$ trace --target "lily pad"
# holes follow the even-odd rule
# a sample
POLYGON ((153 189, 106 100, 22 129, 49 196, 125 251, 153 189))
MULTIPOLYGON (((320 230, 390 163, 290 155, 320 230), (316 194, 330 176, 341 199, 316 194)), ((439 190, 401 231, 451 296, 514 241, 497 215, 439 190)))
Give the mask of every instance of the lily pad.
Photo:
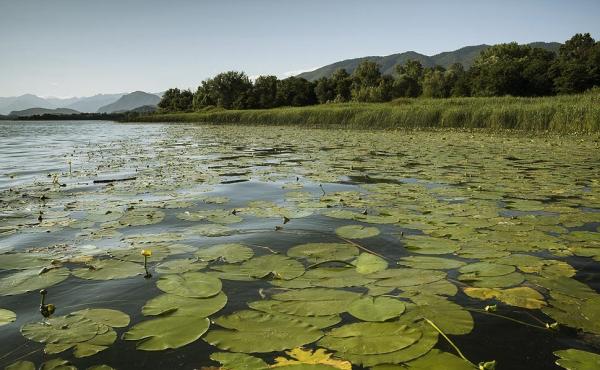
POLYGON ((197 261, 197 259, 178 259, 172 260, 158 264, 155 269, 156 272, 162 274, 179 274, 191 271, 196 271, 204 269, 207 265, 207 263, 197 261))
POLYGON ((162 315, 175 312, 184 314, 190 316, 207 317, 217 312, 223 308, 227 301, 227 297, 222 291, 215 296, 208 298, 193 298, 180 296, 173 294, 163 294, 149 300, 142 308, 142 313, 147 316, 162 315))
POLYGON ((8 324, 15 321, 16 319, 16 314, 12 311, 5 309, 0 309, 0 327, 8 324))
POLYGON ((531 288, 527 287, 520 287, 505 289, 475 288, 468 287, 464 289, 465 294, 471 297, 484 300, 491 299, 496 299, 510 305, 530 309, 539 309, 546 305, 543 295, 531 288))
POLYGON ((377 256, 370 253, 361 253, 353 262, 356 267, 356 271, 361 274, 371 274, 380 271, 384 270, 388 267, 388 263, 382 258, 377 256))
POLYGON ((458 251, 460 248, 457 242, 449 239, 415 235, 410 235, 401 239, 404 241, 406 249, 410 251, 422 254, 431 254, 435 255, 452 253, 458 251))
POLYGON ((379 235, 380 232, 378 228, 374 227, 368 227, 360 225, 348 225, 346 226, 338 227, 335 231, 337 235, 343 238, 352 239, 361 239, 373 237, 379 235))
POLYGON ((227 263, 236 263, 248 260, 255 254, 252 249, 241 244, 219 244, 221 245, 216 245, 206 248, 201 248, 194 253, 201 261, 213 261, 218 260, 227 263))
POLYGON ((80 316, 93 321, 97 323, 106 325, 112 327, 125 327, 129 324, 130 320, 129 315, 117 310, 111 309, 96 308, 88 309, 90 308, 74 312, 69 315, 80 316))
POLYGON ((355 257, 360 253, 357 247, 353 245, 345 243, 309 243, 295 246, 287 250, 287 256, 298 258, 304 258, 313 263, 318 263, 335 260, 346 261, 355 257))
POLYGON ((100 325, 95 322, 82 316, 64 316, 47 319, 43 322, 25 324, 21 329, 21 333, 27 338, 36 342, 56 344, 67 344, 83 342, 91 339, 99 333, 100 325))
POLYGON ((397 351, 410 346, 421 338, 422 332, 416 328, 412 328, 397 322, 382 323, 366 322, 349 324, 332 330, 318 342, 318 345, 339 352, 356 354, 360 355, 381 354, 397 351))
POLYGON ((600 368, 600 355, 598 354, 575 349, 569 349, 556 351, 553 353, 559 358, 556 362, 556 364, 566 369, 571 370, 596 370, 600 368))
MULTIPOLYGON (((405 366, 410 369, 419 370, 441 369, 448 370, 471 370, 475 369, 473 364, 453 354, 434 349, 425 355, 415 360, 405 363, 405 366)), ((376 367, 373 369, 380 369, 380 367, 376 367)))
POLYGON ((253 278, 259 278, 272 277, 276 279, 290 280, 302 275, 304 272, 304 266, 296 260, 280 255, 265 255, 263 256, 255 257, 245 262, 239 267, 239 271, 253 278))
POLYGON ((88 263, 86 267, 73 270, 73 275, 80 278, 90 280, 108 280, 128 278, 139 275, 143 272, 143 267, 141 264, 113 259, 103 259, 101 260, 95 260, 88 263))
POLYGON ((161 277, 157 283, 157 287, 162 291, 184 297, 197 298, 204 298, 217 295, 221 290, 222 285, 220 280, 213 276, 204 273, 196 272, 189 272, 179 275, 169 275, 161 277))
POLYGON ((467 263, 460 261, 456 260, 447 258, 433 257, 427 256, 410 256, 404 257, 397 263, 403 266, 419 269, 434 270, 447 270, 459 268, 465 265, 467 263))
POLYGON ((210 325, 210 319, 195 315, 177 314, 141 322, 122 335, 124 340, 140 340, 135 347, 140 350, 151 351, 159 351, 167 349, 173 349, 182 347, 199 339, 208 329, 210 325))
POLYGON ((259 370, 268 369, 269 365, 259 358, 243 353, 216 352, 211 354, 210 357, 211 359, 220 363, 224 369, 233 370, 259 370))
POLYGON ((9 295, 14 295, 49 287, 59 283, 68 278, 69 274, 69 270, 65 268, 56 268, 48 271, 40 270, 22 270, 6 276, 0 279, 0 295, 6 296, 9 295))
POLYGON ((221 349, 233 352, 258 353, 280 351, 305 345, 313 342, 321 338, 323 334, 319 329, 305 322, 267 313, 246 310, 215 319, 216 324, 230 330, 212 330, 203 338, 206 342, 221 349))
POLYGON ((399 316, 404 312, 406 307, 403 302, 395 298, 383 297, 364 297, 353 302, 347 311, 353 316, 364 321, 385 321, 399 316))

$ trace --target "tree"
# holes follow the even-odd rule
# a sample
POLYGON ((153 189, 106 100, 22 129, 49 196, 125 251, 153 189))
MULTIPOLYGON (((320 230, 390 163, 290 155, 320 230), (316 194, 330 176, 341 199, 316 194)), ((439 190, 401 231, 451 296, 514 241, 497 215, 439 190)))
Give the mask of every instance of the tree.
POLYGON ((351 77, 345 69, 337 69, 331 77, 331 81, 333 85, 335 91, 335 95, 334 100, 337 102, 346 102, 351 99, 352 81, 351 77))
POLYGON ((577 34, 560 47, 558 58, 552 68, 551 72, 554 77, 554 86, 559 93, 575 93, 583 91, 592 87, 600 85, 600 44, 593 39, 589 33, 584 34, 577 34))
POLYGON ((438 70, 430 69, 424 75, 422 86, 423 91, 422 95, 426 97, 439 98, 444 98, 448 96, 447 85, 444 72, 438 70))
POLYGON ((353 81, 354 79, 355 88, 366 87, 376 87, 379 83, 381 77, 380 66, 375 62, 367 60, 363 60, 357 67, 352 74, 353 81))
POLYGON ((162 98, 158 105, 160 109, 166 112, 181 112, 190 111, 192 108, 193 93, 189 90, 181 90, 177 88, 172 88, 174 89, 169 89, 164 93, 162 98))
POLYGON ((267 109, 277 106, 277 92, 278 78, 275 76, 268 75, 270 76, 260 76, 255 80, 253 90, 253 97, 254 103, 253 105, 257 108, 267 109))
POLYGON ((278 81, 277 90, 277 101, 279 106, 303 106, 317 104, 317 99, 314 90, 314 84, 306 80, 307 79, 292 76, 288 78, 278 81))
POLYGON ((418 60, 409 60, 403 65, 396 65, 396 71, 397 77, 395 83, 395 89, 399 95, 405 97, 418 97, 422 92, 423 66, 418 60))
POLYGON ((322 104, 326 103, 331 102, 336 98, 336 92, 335 83, 333 80, 326 77, 323 77, 315 81, 315 94, 319 103, 322 104))
POLYGON ((473 94, 480 96, 522 95, 526 90, 527 82, 523 74, 524 69, 531 51, 531 47, 524 45, 520 45, 514 43, 495 45, 484 50, 480 54, 475 60, 471 70, 473 94))
POLYGON ((449 89, 449 96, 457 97, 466 96, 470 96, 470 85, 469 74, 465 71, 464 66, 460 63, 455 63, 451 65, 445 73, 446 84, 449 89))
POLYGON ((194 108, 198 109, 206 106, 213 105, 227 109, 243 109, 248 107, 248 101, 252 91, 253 85, 247 76, 244 72, 230 71, 216 75, 214 78, 205 80, 198 89, 194 98, 194 108))

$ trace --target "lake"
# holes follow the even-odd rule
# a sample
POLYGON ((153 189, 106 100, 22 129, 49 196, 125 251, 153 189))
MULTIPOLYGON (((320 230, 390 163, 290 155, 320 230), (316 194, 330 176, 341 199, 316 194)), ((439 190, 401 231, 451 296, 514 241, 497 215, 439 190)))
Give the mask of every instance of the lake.
MULTIPOLYGON (((300 369, 370 368, 381 369, 470 369, 481 362, 497 361, 496 369, 558 369, 555 352, 570 348, 600 354, 600 144, 597 136, 567 136, 455 131, 365 131, 306 129, 284 126, 230 126, 170 124, 123 124, 99 121, 65 122, 0 122, 0 366, 69 366, 100 369, 196 369, 222 366, 227 369, 261 369, 276 363, 300 369), (46 290, 44 305, 55 305, 55 312, 45 319, 40 312, 41 288, 46 290), (454 346, 471 362, 461 359, 454 346)), ((581 352, 557 352, 562 357, 580 359, 581 352)))

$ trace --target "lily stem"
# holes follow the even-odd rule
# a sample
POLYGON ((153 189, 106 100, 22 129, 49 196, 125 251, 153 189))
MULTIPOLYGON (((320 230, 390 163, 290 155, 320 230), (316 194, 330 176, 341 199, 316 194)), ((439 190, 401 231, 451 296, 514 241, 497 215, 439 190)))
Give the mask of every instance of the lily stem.
POLYGON ((476 368, 477 368, 477 366, 467 359, 457 346, 453 343, 449 337, 432 321, 426 318, 424 318, 425 321, 432 326, 435 330, 439 332, 439 334, 443 336, 446 340, 454 349, 463 360, 471 364, 476 368))

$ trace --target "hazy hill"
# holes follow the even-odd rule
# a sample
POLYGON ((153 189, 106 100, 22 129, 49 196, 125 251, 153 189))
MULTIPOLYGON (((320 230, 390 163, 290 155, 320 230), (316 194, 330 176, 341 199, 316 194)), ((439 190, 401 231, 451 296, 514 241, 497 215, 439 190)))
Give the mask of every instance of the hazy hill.
POLYGON ((120 93, 122 94, 100 94, 89 97, 80 98, 76 101, 64 106, 64 107, 76 110, 80 112, 89 113, 95 113, 102 107, 115 102, 119 99, 126 94, 120 93))
POLYGON ((97 113, 108 113, 129 111, 143 106, 155 106, 160 102, 160 97, 156 95, 147 93, 141 91, 137 91, 129 94, 124 95, 113 103, 103 106, 98 109, 97 113))
POLYGON ((79 114, 80 112, 71 109, 63 108, 50 109, 46 108, 30 108, 23 110, 10 112, 9 116, 16 117, 27 117, 46 114, 63 115, 79 114))
MULTIPOLYGON (((345 60, 324 66, 313 71, 307 72, 297 75, 298 76, 312 81, 322 77, 330 77, 336 69, 344 68, 350 74, 363 60, 370 60, 380 64, 382 73, 387 74, 393 74, 397 64, 402 64, 411 59, 420 61, 426 67, 432 67, 436 65, 442 66, 446 68, 455 63, 462 63, 467 69, 471 66, 474 60, 480 52, 491 46, 483 44, 483 45, 470 46, 464 47, 454 51, 441 53, 431 56, 425 55, 412 51, 384 56, 371 56, 345 60)), ((553 51, 557 51, 561 44, 559 43, 552 43, 537 42, 528 44, 533 47, 538 47, 553 51)))
POLYGON ((27 94, 16 97, 12 97, 0 98, 0 114, 5 115, 12 111, 17 111, 35 107, 46 108, 55 108, 56 106, 44 99, 34 95, 30 94, 27 94))

